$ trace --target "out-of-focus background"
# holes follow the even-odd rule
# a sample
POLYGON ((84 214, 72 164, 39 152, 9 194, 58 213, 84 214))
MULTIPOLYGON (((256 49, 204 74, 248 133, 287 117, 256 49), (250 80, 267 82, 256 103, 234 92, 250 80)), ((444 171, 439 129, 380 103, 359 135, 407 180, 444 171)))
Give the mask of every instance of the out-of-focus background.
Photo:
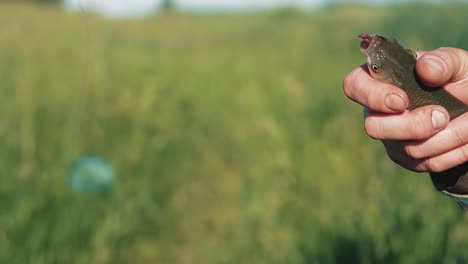
POLYGON ((381 144, 366 137, 362 127, 362 108, 344 98, 341 85, 344 75, 364 62, 359 50, 358 33, 381 33, 397 38, 406 46, 416 50, 428 50, 443 46, 468 48, 468 7, 463 1, 293 1, 189 1, 110 1, 1 0, 0 8, 0 263, 354 263, 466 263, 468 259, 467 218, 454 202, 435 191, 427 175, 411 173, 396 166, 387 158, 381 144))

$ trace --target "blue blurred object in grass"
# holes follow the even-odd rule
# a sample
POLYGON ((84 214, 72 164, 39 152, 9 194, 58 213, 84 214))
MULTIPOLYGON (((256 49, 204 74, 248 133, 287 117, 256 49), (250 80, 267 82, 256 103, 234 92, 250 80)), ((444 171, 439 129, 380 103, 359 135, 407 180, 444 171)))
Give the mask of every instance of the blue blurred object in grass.
POLYGON ((115 170, 110 162, 103 158, 95 155, 83 155, 70 163, 67 173, 67 183, 69 188, 73 191, 81 192, 91 194, 95 194, 107 191, 111 189, 116 176, 115 170))

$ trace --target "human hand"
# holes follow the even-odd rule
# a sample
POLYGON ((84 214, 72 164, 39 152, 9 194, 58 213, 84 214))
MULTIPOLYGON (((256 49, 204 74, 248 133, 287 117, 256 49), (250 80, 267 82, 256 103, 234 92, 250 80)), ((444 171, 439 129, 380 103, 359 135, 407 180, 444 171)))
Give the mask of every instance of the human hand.
MULTIPOLYGON (((354 70, 344 78, 343 87, 345 94, 352 100, 366 107, 365 126, 366 133, 371 137, 382 141, 390 158, 398 164, 410 170, 421 172, 438 172, 443 171, 468 161, 468 114, 466 113, 450 122, 448 113, 443 107, 434 105, 421 107, 410 112, 405 110, 408 104, 408 97, 402 89, 373 79, 369 74, 367 67, 364 65, 354 70)), ((442 48, 429 52, 419 52, 416 67, 416 71, 421 81, 430 86, 441 86, 449 92, 464 102, 468 103, 468 52, 454 48, 442 48)))

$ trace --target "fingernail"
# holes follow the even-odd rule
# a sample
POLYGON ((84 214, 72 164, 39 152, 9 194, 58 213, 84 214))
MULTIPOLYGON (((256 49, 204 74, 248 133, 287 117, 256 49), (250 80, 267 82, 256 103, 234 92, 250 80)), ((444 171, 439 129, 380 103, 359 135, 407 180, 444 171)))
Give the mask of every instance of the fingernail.
POLYGON ((395 111, 401 111, 405 109, 406 102, 405 101, 402 97, 396 94, 391 94, 387 95, 384 102, 387 108, 388 108, 395 111))
POLYGON ((433 110, 432 113, 432 123, 434 130, 437 130, 444 126, 447 121, 447 119, 444 113, 440 111, 436 110, 433 110))

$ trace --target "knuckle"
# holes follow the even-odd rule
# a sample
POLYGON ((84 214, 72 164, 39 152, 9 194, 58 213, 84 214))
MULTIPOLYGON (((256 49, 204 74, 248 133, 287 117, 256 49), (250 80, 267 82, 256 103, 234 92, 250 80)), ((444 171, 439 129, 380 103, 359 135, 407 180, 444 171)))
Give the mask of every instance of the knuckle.
POLYGON ((466 142, 463 141, 465 141, 463 137, 460 133, 462 133, 458 130, 454 129, 455 130, 450 130, 453 135, 454 140, 455 140, 457 145, 462 145, 466 142))
POLYGON ((452 54, 453 56, 456 52, 453 48, 445 47, 440 47, 430 52, 430 55, 438 57, 443 63, 446 63, 451 61, 452 59, 452 54))
POLYGON ((449 70, 453 72, 451 78, 452 81, 458 81, 463 79, 467 74, 468 67, 468 63, 466 63, 466 59, 468 55, 468 52, 464 50, 459 48, 449 47, 442 47, 434 50, 434 55, 436 53, 449 70))
POLYGON ((425 116, 421 113, 414 117, 411 121, 412 122, 408 122, 408 129, 411 136, 415 139, 422 139, 432 135, 433 130, 431 124, 427 122, 425 116))
POLYGON ((432 52, 446 58, 450 58, 450 56, 455 55, 453 56, 458 56, 461 58, 462 58, 468 55, 467 51, 464 50, 460 48, 450 47, 441 47, 436 49, 432 52))
POLYGON ((375 90, 374 92, 370 93, 369 94, 368 98, 367 103, 369 106, 369 108, 376 110, 381 110, 385 108, 384 105, 384 99, 381 98, 385 96, 383 95, 378 92, 380 90, 375 90))
POLYGON ((463 161, 465 162, 468 161, 468 145, 463 146, 465 147, 460 148, 461 153, 463 161))

